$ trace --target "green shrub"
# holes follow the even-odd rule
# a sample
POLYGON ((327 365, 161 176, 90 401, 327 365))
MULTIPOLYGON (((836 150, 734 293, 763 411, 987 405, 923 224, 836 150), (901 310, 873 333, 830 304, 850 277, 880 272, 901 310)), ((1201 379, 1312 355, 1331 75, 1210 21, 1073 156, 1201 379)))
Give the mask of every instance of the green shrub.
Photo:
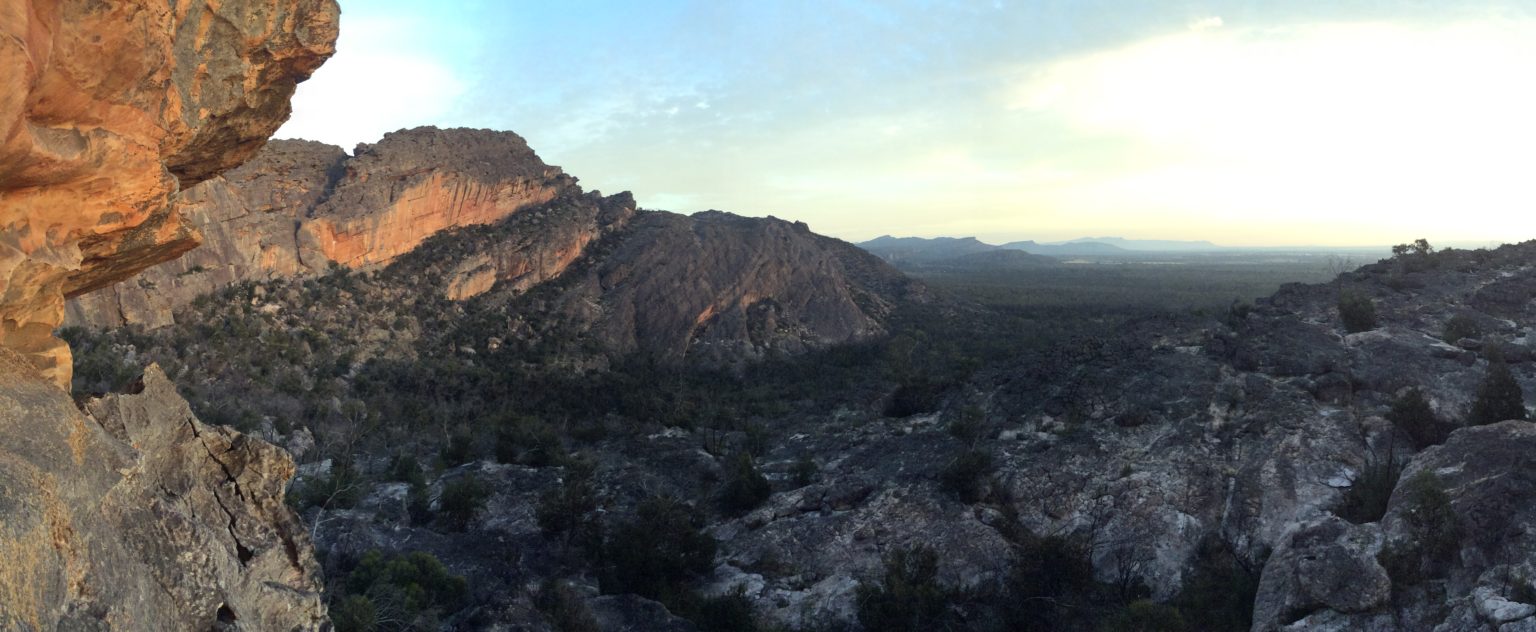
POLYGON ((430 505, 430 497, 428 489, 424 481, 412 481, 409 485, 406 498, 406 510, 412 524, 418 526, 423 526, 431 522, 433 515, 430 505))
POLYGON ((1402 464, 1390 453, 1385 459, 1375 458, 1369 459, 1344 495, 1339 506, 1335 511, 1336 515, 1355 524, 1360 524, 1379 521, 1385 514, 1388 504, 1402 471, 1402 464))
POLYGON ((942 488, 967 504, 978 502, 984 497, 988 487, 987 479, 993 468, 993 462, 990 453, 980 449, 972 449, 964 452, 955 457, 940 473, 940 480, 942 488))
POLYGON ((599 500, 592 478, 593 472, 591 465, 579 461, 568 468, 566 478, 560 486, 544 491, 535 509, 535 515, 541 530, 546 536, 559 537, 568 543, 573 543, 590 552, 594 552, 601 543, 601 525, 596 516, 599 500))
POLYGON ((1266 555, 1254 560, 1245 559, 1224 539, 1212 533, 1202 540, 1185 575, 1185 581, 1173 603, 1180 611, 1189 629, 1204 632, 1247 632, 1252 625, 1252 611, 1266 555))
POLYGON ((461 531, 467 528, 469 524, 484 507, 490 495, 489 487, 473 475, 467 475, 450 482, 444 486, 439 502, 439 515, 449 529, 461 531))
POLYGON ((1348 290, 1340 292, 1337 307, 1342 321, 1347 332, 1352 333, 1364 332, 1376 328, 1377 324, 1377 317, 1374 302, 1360 291, 1348 290))
POLYGON ((1523 400, 1523 390, 1511 372, 1507 364, 1499 359, 1490 362, 1485 378, 1480 386, 1467 419, 1467 425, 1483 425, 1512 419, 1519 420, 1527 420, 1527 413, 1523 400))
POLYGON ((755 632, 759 629, 754 617, 751 602, 745 595, 743 589, 739 587, 736 591, 714 597, 703 599, 696 607, 690 618, 703 632, 755 632))
POLYGON ((523 416, 513 416, 501 421, 496 437, 495 454, 497 462, 526 465, 532 467, 543 467, 559 465, 566 461, 568 454, 558 431, 553 426, 539 419, 523 416))
POLYGON ((750 453, 743 452, 731 459, 726 478, 716 494, 716 501, 720 509, 728 515, 741 515, 757 507, 771 495, 772 489, 768 481, 756 468, 750 453))
POLYGON ((713 537, 703 532, 704 518, 694 507, 672 497, 658 496, 643 501, 637 506, 634 518, 613 528, 603 547, 604 566, 600 572, 602 590, 609 594, 632 593, 666 602, 684 594, 683 583, 712 570, 717 544, 713 537))
POLYGON ((455 467, 475 460, 476 452, 473 439, 468 433, 455 433, 440 450, 440 457, 446 467, 455 467))
POLYGON ((1413 538, 1427 563, 1436 571, 1453 560, 1461 541, 1461 525, 1444 485, 1440 478, 1432 472, 1422 470, 1404 483, 1401 490, 1404 504, 1402 518, 1409 534, 1413 538))
POLYGON ((295 489, 289 500, 300 510, 317 506, 327 509, 347 509, 355 506, 362 498, 366 482, 363 476, 356 468, 350 456, 341 456, 333 459, 330 471, 326 476, 306 481, 295 489))
POLYGON ((857 617, 865 629, 898 632, 924 632, 944 629, 952 623, 950 611, 951 594, 937 579, 937 554, 930 548, 921 545, 908 549, 896 549, 885 559, 884 578, 877 584, 860 583, 856 593, 857 617))
POLYGON ((547 577, 534 596, 534 605, 546 618, 557 632, 600 632, 599 624, 590 609, 575 590, 565 583, 547 577))
POLYGON ((386 471, 387 480, 408 483, 412 485, 425 485, 426 481, 424 473, 418 461, 413 455, 405 454, 398 454, 392 458, 386 471))
POLYGON ((372 632, 377 629, 377 608, 369 598, 363 595, 348 595, 331 604, 329 611, 336 632, 372 632))
POLYGON ((944 390, 944 385, 924 378, 917 378, 898 387, 892 394, 883 414, 887 417, 900 418, 933 412, 939 408, 944 390))
POLYGON ((1482 337, 1483 333, 1476 320, 1464 314, 1458 314, 1447 320, 1442 333, 1442 340, 1453 345, 1461 339, 1476 339, 1482 337))
POLYGON ((968 406, 948 424, 947 429, 950 435, 964 442, 973 443, 985 433, 984 414, 980 408, 975 406, 968 406))
POLYGON ((809 454, 805 454, 800 457, 792 467, 791 472, 792 481, 796 487, 804 487, 815 482, 819 474, 819 467, 809 454))
POLYGON ((1394 401, 1386 417, 1400 431, 1407 435, 1418 450, 1444 442, 1450 430, 1447 424, 1437 417, 1420 389, 1415 388, 1409 390, 1394 401))
POLYGON ((1183 616, 1178 608, 1144 599, 1134 601, 1111 617, 1104 628, 1107 632, 1182 632, 1187 629, 1183 616))
MULTIPOLYGON (((424 552, 387 556, 376 550, 366 554, 349 574, 342 586, 345 596, 340 603, 347 604, 353 596, 363 596, 369 601, 375 616, 387 612, 392 622, 390 629, 405 630, 432 630, 439 615, 456 611, 464 606, 467 595, 467 583, 463 577, 452 574, 436 557, 424 552)), ((353 600, 349 616, 357 616, 356 622, 366 621, 369 608, 353 600)))
POLYGON ((1092 601, 1092 592, 1096 589, 1088 546, 1080 540, 1057 536, 1038 537, 1027 535, 1018 546, 1005 584, 1006 592, 1003 614, 1008 629, 1026 631, 1048 631, 1068 628, 1071 620, 1086 602, 1092 601))

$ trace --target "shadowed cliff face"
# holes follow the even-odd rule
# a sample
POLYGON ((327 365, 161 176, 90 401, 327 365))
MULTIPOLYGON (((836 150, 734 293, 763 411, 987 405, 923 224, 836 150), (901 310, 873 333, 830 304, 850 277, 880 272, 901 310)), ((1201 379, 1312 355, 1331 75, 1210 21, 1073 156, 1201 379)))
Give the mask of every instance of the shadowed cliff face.
POLYGON ((287 117, 293 89, 333 53, 339 10, 334 0, 250 0, 242 2, 53 2, 18 0, 0 9, 0 68, 6 69, 0 92, 0 344, 20 353, 62 385, 68 385, 68 349, 50 333, 62 320, 64 298, 103 287, 194 248, 197 239, 170 203, 178 189, 196 184, 247 159, 287 117))
MULTIPOLYGON (((331 265, 364 268, 387 264, 440 231, 495 222, 575 189, 574 179, 543 163, 517 134, 484 130, 420 128, 386 135, 379 143, 359 145, 352 157, 338 147, 307 141, 273 141, 248 164, 187 191, 175 208, 204 234, 204 245, 187 256, 147 270, 142 276, 69 303, 69 322, 109 327, 130 323, 159 327, 174 323, 174 311, 200 295, 243 281, 307 275, 326 271, 331 265)), ((581 230, 545 236, 559 253, 550 263, 466 261, 461 276, 447 290, 457 300, 483 292, 497 279, 516 277, 541 267, 554 276, 598 233, 590 223, 581 230)))

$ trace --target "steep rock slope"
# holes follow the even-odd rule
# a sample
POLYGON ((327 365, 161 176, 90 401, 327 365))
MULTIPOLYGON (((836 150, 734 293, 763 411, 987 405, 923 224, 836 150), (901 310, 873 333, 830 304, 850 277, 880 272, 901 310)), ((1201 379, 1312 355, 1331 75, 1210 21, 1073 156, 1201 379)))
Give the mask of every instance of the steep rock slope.
POLYGON ((0 95, 0 310, 0 345, 19 351, 62 384, 68 384, 68 350, 50 334, 63 318, 63 298, 108 285, 193 248, 197 240, 170 204, 171 195, 247 159, 286 118, 294 85, 308 76, 332 53, 339 12, 333 0, 271 0, 234 3, 143 3, 13 2, 0 16, 0 67, 8 68, 0 95))
POLYGON ((159 370, 150 366, 130 393, 79 403, 69 398, 70 350, 52 334, 63 318, 64 299, 107 285, 187 251, 198 241, 172 204, 178 192, 246 160, 286 118, 294 85, 308 77, 333 51, 340 8, 331 0, 249 0, 217 2, 10 2, 0 12, 0 181, 0 499, 0 549, 7 562, 0 574, 0 627, 9 630, 329 630, 311 544, 282 494, 295 466, 282 450, 230 430, 202 425, 159 370))
MULTIPOLYGON (((712 365, 730 365, 775 350, 791 354, 877 335, 894 304, 906 296, 908 281, 874 258, 846 244, 812 234, 806 225, 713 212, 686 217, 669 213, 639 213, 628 193, 606 197, 584 194, 572 178, 543 163, 517 134, 484 130, 422 128, 393 133, 349 157, 338 148, 305 141, 274 141, 249 164, 186 192, 178 209, 206 235, 203 247, 102 292, 74 299, 68 306, 69 324, 167 326, 197 297, 239 282, 313 276, 334 267, 385 271, 381 281, 455 302, 488 295, 470 311, 503 315, 499 340, 528 339, 531 328, 575 331, 614 357, 639 352, 673 364, 688 358, 712 365), (579 273, 559 283, 557 300, 513 305, 524 292, 557 278, 580 261, 579 273), (384 267, 399 260, 398 273, 384 267)), ((459 343, 483 348, 492 335, 459 343)))
POLYGON ((898 302, 919 296, 915 286, 891 268, 849 244, 813 234, 805 224, 744 217, 713 211, 686 216, 662 212, 642 212, 591 256, 586 266, 562 281, 554 307, 543 318, 560 322, 615 354, 639 352, 667 364, 687 362, 709 366, 729 366, 773 352, 793 355, 835 344, 865 340, 884 332, 884 322, 898 302))
POLYGON ((64 392, 29 370, 15 354, 0 349, 0 354, 0 443, 0 492, 7 501, 0 522, 0 552, 8 562, 0 577, 0 627, 9 630, 181 630, 226 629, 261 630, 320 630, 329 625, 320 597, 319 572, 305 528, 282 500, 284 488, 294 473, 293 461, 277 447, 224 428, 199 423, 158 368, 147 369, 139 393, 107 396, 79 411, 64 392))
MULTIPOLYGON (((463 129, 441 130, 429 127, 391 133, 377 143, 357 146, 353 157, 337 147, 306 141, 273 141, 248 164, 185 192, 176 209, 204 234, 204 245, 179 259, 151 268, 135 279, 72 301, 68 307, 69 323, 114 326, 131 323, 160 328, 174 321, 174 311, 198 296, 243 281, 315 274, 335 265, 365 268, 389 263, 435 233, 449 229, 494 222, 549 200, 574 187, 574 179, 543 163, 516 133, 463 129)), ((467 298, 494 277, 476 273, 493 267, 486 261, 466 265, 465 276, 451 291, 459 298, 467 298)), ((577 254, 586 243, 576 235, 563 248, 577 254)))

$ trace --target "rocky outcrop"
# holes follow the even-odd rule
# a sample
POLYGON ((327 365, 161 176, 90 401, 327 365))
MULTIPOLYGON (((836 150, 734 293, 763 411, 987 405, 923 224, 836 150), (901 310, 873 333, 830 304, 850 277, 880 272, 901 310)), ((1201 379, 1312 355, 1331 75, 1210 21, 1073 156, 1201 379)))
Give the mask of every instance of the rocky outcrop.
POLYGON ((0 66, 7 69, 0 94, 0 244, 0 344, 23 354, 62 385, 69 383, 68 349, 50 335, 63 318, 63 298, 103 287, 192 249, 197 239, 170 203, 174 194, 246 160, 287 117, 295 84, 309 76, 333 51, 339 12, 334 0, 251 0, 244 2, 126 3, 21 1, 0 12, 0 66))
POLYGON ((1536 552, 1527 540, 1536 527, 1536 512, 1531 509, 1536 491, 1529 456, 1536 447, 1536 423, 1509 421, 1488 426, 1465 428, 1454 432, 1445 444, 1419 453, 1406 467, 1381 522, 1352 527, 1354 536, 1344 529, 1299 529, 1293 539, 1310 541, 1312 549, 1292 562, 1275 559, 1268 564, 1255 607, 1255 630, 1310 629, 1380 631, 1414 629, 1454 632, 1526 630, 1536 626, 1532 579, 1536 577, 1536 552), (1318 555, 1318 551, 1347 551, 1364 572, 1338 577, 1333 592, 1307 590, 1331 577, 1348 574, 1351 565, 1318 555), (1376 561, 1386 562, 1393 571, 1390 578, 1376 561))
POLYGON ((9 630, 322 630, 329 626, 319 594, 319 573, 305 529, 283 501, 284 486, 294 473, 294 463, 281 449, 222 427, 199 423, 157 367, 147 369, 138 392, 91 401, 82 413, 64 393, 7 350, 0 352, 0 442, 0 494, 6 501, 0 525, 0 553, 7 561, 0 575, 0 627, 9 630))
POLYGON ((562 299, 562 313, 572 321, 589 323, 588 334, 616 353, 641 352, 673 364, 687 358, 709 365, 724 365, 761 357, 772 350, 792 356, 807 350, 866 339, 885 332, 882 323, 899 301, 908 298, 909 282, 897 272, 849 244, 813 234, 804 223, 749 218, 714 211, 687 216, 651 212, 638 217, 579 279, 572 279, 562 299))
POLYGON ((486 295, 512 317, 500 340, 527 337, 529 328, 558 326, 588 338, 612 356, 641 352, 672 364, 686 359, 723 366, 778 352, 793 354, 833 344, 867 339, 884 331, 882 322, 915 285, 871 255, 842 242, 814 235, 804 224, 710 212, 689 216, 658 212, 637 213, 633 196, 583 193, 572 178, 543 163, 517 134, 481 130, 421 128, 393 133, 349 157, 338 148, 305 141, 274 141, 250 163, 188 191, 178 209, 205 234, 205 245, 182 258, 150 269, 138 278, 70 302, 68 323, 108 327, 131 323, 154 328, 175 323, 175 312, 199 296, 244 281, 311 276, 335 266, 375 270, 399 262, 393 278, 456 302, 486 295), (556 298, 536 306, 509 306, 519 296, 575 267, 580 271, 560 284, 556 298))
POLYGON ((329 630, 308 534, 282 499, 295 465, 281 449, 230 430, 202 425, 157 367, 148 368, 133 394, 107 396, 80 407, 69 397, 70 351, 53 333, 63 318, 65 298, 98 289, 194 248, 198 239, 173 203, 178 193, 248 159, 288 116, 291 93, 333 52, 340 9, 333 0, 249 0, 237 2, 22 2, 0 10, 0 238, 0 556, 0 629, 22 630, 329 630))
MULTIPOLYGON (((326 271, 332 264, 364 269, 388 264, 440 231, 497 222, 574 190, 574 179, 543 163, 518 135, 508 132, 427 127, 391 133, 375 144, 359 145, 351 157, 338 147, 307 141, 273 141, 249 163, 184 193, 175 209, 204 235, 204 245, 181 258, 147 270, 137 278, 70 302, 68 322, 108 327, 132 323, 154 328, 174 323, 174 311, 200 295, 243 281, 310 275, 326 271)), ((545 266, 518 264, 509 256, 468 261, 446 289, 448 295, 460 300, 488 290, 497 279, 522 278, 538 266, 551 275, 575 258, 598 231, 586 226, 578 234, 562 235, 549 245, 558 252, 545 266)))

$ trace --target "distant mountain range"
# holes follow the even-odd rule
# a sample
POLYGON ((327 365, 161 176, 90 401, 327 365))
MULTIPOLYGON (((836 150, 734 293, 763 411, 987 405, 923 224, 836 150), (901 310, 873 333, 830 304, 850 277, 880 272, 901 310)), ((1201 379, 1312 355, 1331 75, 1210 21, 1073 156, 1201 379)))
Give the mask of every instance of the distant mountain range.
MULTIPOLYGON (((952 237, 925 238, 913 237, 895 237, 887 235, 856 245, 896 265, 922 265, 959 263, 957 259, 996 251, 1020 251, 1041 257, 1035 264, 1049 263, 1048 257, 1129 257, 1152 254, 1242 253, 1293 252, 1356 254, 1386 256, 1388 248, 1373 246, 1351 247, 1303 246, 1287 247, 1237 247, 1221 246, 1205 240, 1146 240, 1115 237, 1096 237, 1054 242, 1016 241, 995 245, 985 243, 973 237, 956 238, 952 237)), ((1024 260, 1012 259, 1009 265, 1018 265, 1024 260)))

